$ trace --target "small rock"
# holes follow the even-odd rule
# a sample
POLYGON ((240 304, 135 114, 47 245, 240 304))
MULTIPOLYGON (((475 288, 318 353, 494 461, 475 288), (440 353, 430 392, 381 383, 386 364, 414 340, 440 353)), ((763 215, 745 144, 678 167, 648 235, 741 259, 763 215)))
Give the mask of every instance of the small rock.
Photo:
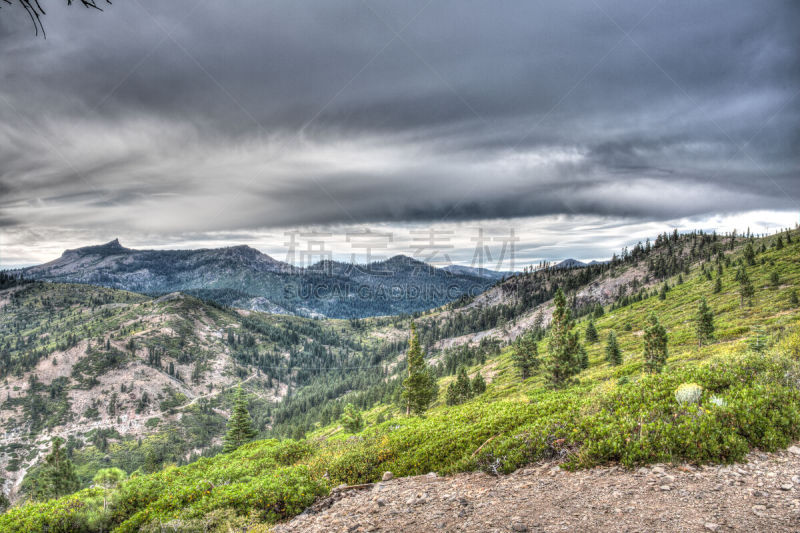
POLYGON ((784 491, 788 491, 792 490, 793 486, 791 483, 785 483, 787 484, 782 484, 780 487, 780 489, 784 491))
POLYGON ((654 466, 656 467, 652 467, 651 471, 656 474, 662 474, 665 472, 664 468, 659 466, 654 466))
POLYGON ((794 446, 792 446, 788 448, 788 452, 789 452, 795 455, 800 455, 800 447, 794 446))
POLYGON ((527 532, 528 530, 527 526, 524 523, 520 522, 513 522, 511 527, 512 531, 516 532, 521 533, 527 532))
POLYGON ((384 472, 382 477, 382 481, 388 481, 393 479, 393 474, 391 471, 388 471, 384 472))
POLYGON ((704 524, 704 528, 709 531, 715 532, 719 530, 720 526, 721 525, 711 522, 707 522, 704 524))
POLYGON ((431 478, 436 478, 439 476, 434 472, 429 472, 426 476, 426 477, 431 478))
POLYGON ((753 513, 757 515, 758 516, 763 516, 767 508, 765 505, 753 505, 752 508, 753 513))
POLYGON ((671 491, 671 487, 668 485, 662 485, 659 487, 661 491, 671 491))

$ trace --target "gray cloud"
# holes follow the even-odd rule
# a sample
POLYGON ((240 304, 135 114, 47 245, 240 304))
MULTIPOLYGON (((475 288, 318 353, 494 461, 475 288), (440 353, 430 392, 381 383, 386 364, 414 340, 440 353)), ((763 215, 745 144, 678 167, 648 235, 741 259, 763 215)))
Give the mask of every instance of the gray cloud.
POLYGON ((444 2, 248 2, 233 10, 227 4, 136 0, 96 13, 55 4, 47 10, 48 40, 36 39, 22 9, 0 9, 0 219, 4 232, 48 240, 42 228, 59 226, 81 236, 131 230, 163 242, 186 232, 240 231, 306 225, 469 220, 566 215, 656 221, 758 210, 800 209, 800 55, 796 51, 800 13, 797 2, 668 2, 641 4, 619 1, 482 3, 444 2))

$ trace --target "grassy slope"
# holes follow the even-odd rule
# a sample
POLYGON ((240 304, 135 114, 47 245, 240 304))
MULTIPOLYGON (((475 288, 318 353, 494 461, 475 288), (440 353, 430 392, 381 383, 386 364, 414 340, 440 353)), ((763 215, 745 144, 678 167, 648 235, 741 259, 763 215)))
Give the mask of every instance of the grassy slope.
MULTIPOLYGON (((512 366, 510 349, 471 372, 480 371, 493 379, 484 395, 458 407, 436 406, 423 417, 399 417, 371 426, 356 436, 344 435, 338 426, 325 427, 307 441, 258 441, 230 454, 131 480, 112 496, 114 502, 105 515, 96 503, 96 493, 89 489, 74 497, 16 508, 0 518, 0 529, 12 531, 38 529, 47 524, 55 530, 73 530, 90 523, 132 531, 179 517, 185 526, 269 522, 293 515, 333 484, 375 481, 385 469, 401 476, 435 471, 445 473, 481 468, 491 471, 510 471, 528 462, 553 456, 564 458, 573 468, 616 461, 629 465, 655 461, 684 460, 707 462, 739 460, 751 446, 772 450, 800 436, 800 391, 798 310, 790 305, 789 290, 800 287, 800 239, 795 238, 792 245, 757 256, 758 265, 747 268, 757 292, 752 307, 740 308, 734 266, 725 269, 722 293, 713 294, 714 281, 707 281, 695 267, 684 283, 673 287, 664 302, 655 297, 608 313, 596 322, 602 341, 588 347, 591 365, 573 386, 556 391, 546 388, 541 374, 520 382, 512 366), (649 311, 655 312, 669 331, 670 355, 665 373, 653 377, 641 374, 641 329, 649 311), (716 315, 716 342, 699 348, 692 319, 700 297, 705 296, 716 315), (681 406, 674 400, 674 388, 683 383, 696 382, 706 389, 700 406, 681 406), (624 356, 623 364, 614 368, 603 360, 603 341, 612 328, 617 333, 624 356), (747 349, 756 332, 768 338, 769 348, 762 354, 747 349), (771 287, 769 275, 778 270, 782 284, 771 287), (722 407, 707 402, 712 394, 724 400, 722 407)), ((395 407, 382 404, 365 415, 369 423, 380 413, 397 415, 395 407)), ((546 353, 546 341, 542 342, 539 352, 546 353)), ((441 380, 442 389, 452 377, 441 380)))

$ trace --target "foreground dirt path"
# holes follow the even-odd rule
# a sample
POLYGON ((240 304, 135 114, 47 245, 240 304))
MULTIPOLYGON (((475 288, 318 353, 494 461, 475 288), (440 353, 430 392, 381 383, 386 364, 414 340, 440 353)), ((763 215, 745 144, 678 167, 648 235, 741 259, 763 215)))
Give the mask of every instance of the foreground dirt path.
POLYGON ((334 490, 330 497, 317 503, 303 514, 274 528, 275 533, 304 532, 417 532, 440 531, 499 532, 611 531, 616 532, 693 531, 800 532, 800 446, 776 453, 752 453, 745 464, 705 467, 657 465, 632 471, 614 466, 570 473, 563 471, 551 464, 533 465, 507 476, 495 477, 481 473, 461 474, 449 477, 427 476, 394 479, 357 489, 334 490))

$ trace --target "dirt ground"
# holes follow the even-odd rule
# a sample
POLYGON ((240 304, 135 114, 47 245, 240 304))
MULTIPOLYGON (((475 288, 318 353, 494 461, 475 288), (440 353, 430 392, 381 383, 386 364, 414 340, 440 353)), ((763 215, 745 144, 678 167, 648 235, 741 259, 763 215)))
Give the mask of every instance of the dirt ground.
POLYGON ((633 470, 613 466, 568 473, 552 463, 533 465, 506 476, 496 477, 478 472, 439 478, 436 474, 390 480, 354 489, 339 489, 293 520, 276 526, 275 533, 306 532, 419 532, 442 531, 495 532, 687 532, 800 532, 800 447, 792 446, 789 450, 772 453, 752 452, 746 463, 726 466, 657 465, 633 470))

